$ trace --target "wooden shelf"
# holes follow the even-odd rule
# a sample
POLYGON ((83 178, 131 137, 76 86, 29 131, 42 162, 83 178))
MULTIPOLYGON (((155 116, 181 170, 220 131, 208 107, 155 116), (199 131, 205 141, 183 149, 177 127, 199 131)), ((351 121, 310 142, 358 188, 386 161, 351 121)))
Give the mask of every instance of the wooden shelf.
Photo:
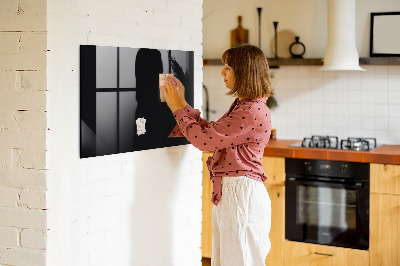
POLYGON ((279 58, 277 59, 273 58, 269 58, 268 61, 270 67, 278 67, 282 65, 323 65, 322 59, 320 58, 279 58))
MULTIPOLYGON (((322 65, 322 59, 320 58, 277 58, 279 59, 272 58, 268 58, 268 62, 270 67, 278 67, 282 65, 322 65)), ((204 59, 203 61, 203 65, 222 65, 222 63, 220 59, 204 59)))
MULTIPOLYGON (((268 60, 270 68, 275 68, 280 66, 307 65, 323 65, 323 58, 279 58, 277 59, 273 58, 269 58, 268 60)), ((360 65, 400 65, 400 57, 369 57, 365 58, 359 58, 360 65)), ((203 66, 210 65, 222 65, 221 59, 203 59, 203 66)))
POLYGON ((400 57, 368 57, 366 58, 360 58, 359 63, 360 61, 360 65, 400 65, 400 57))

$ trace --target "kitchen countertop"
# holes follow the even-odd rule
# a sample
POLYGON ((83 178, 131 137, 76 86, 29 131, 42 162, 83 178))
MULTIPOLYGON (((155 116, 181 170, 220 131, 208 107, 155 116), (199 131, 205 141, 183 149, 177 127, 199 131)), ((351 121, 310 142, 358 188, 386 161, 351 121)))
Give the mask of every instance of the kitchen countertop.
POLYGON ((396 164, 400 164, 400 145, 383 145, 371 151, 361 151, 343 150, 329 149, 311 148, 291 147, 288 145, 302 141, 300 140, 270 140, 264 151, 264 156, 270 156, 291 158, 323 160, 346 161, 353 162, 376 163, 396 164))

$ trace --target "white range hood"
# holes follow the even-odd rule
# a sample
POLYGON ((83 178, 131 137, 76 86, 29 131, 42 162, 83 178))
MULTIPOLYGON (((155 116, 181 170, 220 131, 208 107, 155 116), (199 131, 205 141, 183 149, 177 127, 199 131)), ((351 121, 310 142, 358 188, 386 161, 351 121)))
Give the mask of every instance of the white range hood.
POLYGON ((323 64, 320 70, 327 71, 354 70, 361 71, 366 71, 359 66, 359 58, 356 46, 356 21, 355 17, 356 13, 355 6, 356 8, 355 0, 328 0, 328 41, 323 64))

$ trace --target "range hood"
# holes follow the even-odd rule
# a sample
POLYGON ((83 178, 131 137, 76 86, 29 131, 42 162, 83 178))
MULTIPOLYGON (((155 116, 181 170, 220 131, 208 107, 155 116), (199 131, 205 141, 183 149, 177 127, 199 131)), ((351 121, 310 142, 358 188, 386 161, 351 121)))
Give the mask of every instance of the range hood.
POLYGON ((325 52, 323 65, 319 70, 326 71, 334 71, 347 70, 366 71, 359 66, 359 57, 356 46, 356 24, 355 17, 356 13, 355 6, 356 8, 355 0, 328 0, 328 40, 327 47, 325 52))

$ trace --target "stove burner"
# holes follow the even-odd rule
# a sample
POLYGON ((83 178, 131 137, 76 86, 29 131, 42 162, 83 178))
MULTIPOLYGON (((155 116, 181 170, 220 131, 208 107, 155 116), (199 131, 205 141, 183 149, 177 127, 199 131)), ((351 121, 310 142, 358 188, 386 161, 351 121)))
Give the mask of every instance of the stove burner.
POLYGON ((314 135, 310 138, 304 138, 302 142, 301 147, 316 148, 325 148, 338 149, 338 137, 334 136, 320 136, 314 135))
POLYGON ((368 151, 372 149, 375 149, 377 146, 376 138, 347 138, 349 139, 345 139, 341 140, 341 149, 349 150, 364 151, 368 151))
POLYGON ((298 147, 311 148, 339 149, 345 150, 364 151, 370 151, 377 148, 378 146, 375 138, 350 137, 346 139, 342 139, 340 142, 340 147, 339 144, 338 137, 334 136, 322 136, 314 135, 310 138, 304 138, 302 142, 299 142, 288 146, 298 147))

